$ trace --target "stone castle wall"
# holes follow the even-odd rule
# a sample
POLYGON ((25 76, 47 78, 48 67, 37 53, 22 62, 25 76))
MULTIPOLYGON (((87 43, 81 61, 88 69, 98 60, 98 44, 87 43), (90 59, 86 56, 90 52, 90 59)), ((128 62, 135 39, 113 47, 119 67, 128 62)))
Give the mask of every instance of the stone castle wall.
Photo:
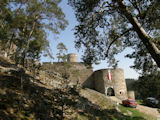
POLYGON ((97 70, 99 71, 95 71, 93 75, 94 78, 95 90, 101 93, 105 94, 105 84, 104 77, 105 79, 105 74, 103 73, 106 73, 102 71, 104 70, 97 70))
POLYGON ((108 95, 108 92, 110 88, 113 93, 114 90, 114 94, 117 98, 122 99, 127 99, 128 97, 127 93, 127 89, 123 70, 118 68, 114 69, 104 69, 93 72, 92 68, 86 64, 84 63, 79 63, 78 61, 78 57, 77 55, 72 53, 68 55, 68 62, 60 63, 61 62, 49 63, 43 63, 42 68, 43 71, 52 71, 61 74, 63 77, 63 75, 67 75, 67 79, 69 79, 72 84, 77 84, 77 81, 80 85, 81 83, 81 86, 93 89, 101 93, 108 95), (108 80, 108 72, 111 73, 112 79, 113 80, 108 80))
POLYGON ((43 63, 42 68, 43 71, 47 70, 48 72, 48 70, 53 71, 59 73, 63 75, 63 74, 67 74, 69 78, 68 79, 74 84, 76 84, 78 82, 83 86, 85 87, 92 88, 94 87, 93 83, 91 79, 91 74, 92 76, 93 71, 91 67, 83 63, 79 63, 75 62, 71 63, 70 62, 62 63, 56 62, 58 63, 54 62, 56 63, 43 63))

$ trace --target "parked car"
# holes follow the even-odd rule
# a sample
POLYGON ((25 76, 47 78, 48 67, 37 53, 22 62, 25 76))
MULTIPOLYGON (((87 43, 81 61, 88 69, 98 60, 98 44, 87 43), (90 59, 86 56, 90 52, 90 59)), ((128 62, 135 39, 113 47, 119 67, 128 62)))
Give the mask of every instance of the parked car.
POLYGON ((144 100, 144 104, 151 107, 158 107, 159 102, 156 98, 152 97, 149 97, 144 100))
POLYGON ((137 102, 135 100, 131 99, 125 99, 127 100, 123 100, 122 103, 124 106, 136 108, 137 106, 137 102))

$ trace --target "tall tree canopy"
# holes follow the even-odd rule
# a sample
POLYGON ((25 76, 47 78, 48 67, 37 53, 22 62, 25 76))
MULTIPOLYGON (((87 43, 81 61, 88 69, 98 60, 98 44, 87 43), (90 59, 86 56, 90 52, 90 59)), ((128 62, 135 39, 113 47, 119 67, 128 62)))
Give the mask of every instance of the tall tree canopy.
POLYGON ((144 99, 148 97, 152 97, 151 96, 156 98, 159 99, 160 97, 160 84, 159 86, 160 82, 160 72, 157 72, 157 71, 153 73, 152 74, 139 77, 139 79, 135 81, 134 82, 132 85, 133 90, 137 92, 139 94, 137 94, 138 96, 136 97, 141 97, 139 98, 144 99))
POLYGON ((9 54, 14 52, 10 51, 13 45, 17 46, 16 47, 15 58, 22 57, 24 58, 29 57, 40 58, 38 57, 42 51, 43 50, 49 53, 49 42, 47 39, 47 32, 49 31, 55 34, 59 34, 61 30, 64 30, 67 24, 67 21, 65 20, 65 16, 62 10, 59 6, 60 1, 62 0, 1 0, 0 3, 0 42, 5 50, 8 48, 8 54, 9 54))
POLYGON ((155 69, 155 66, 153 67, 154 61, 156 62, 156 66, 160 67, 160 36, 159 32, 160 28, 160 4, 159 0, 68 0, 68 3, 72 6, 75 11, 76 17, 79 23, 75 28, 75 33, 76 39, 75 43, 77 48, 81 48, 83 45, 86 49, 83 58, 86 62, 90 63, 94 63, 98 60, 108 58, 109 63, 116 63, 114 55, 118 54, 128 47, 132 47, 134 50, 134 52, 126 57, 135 58, 135 64, 133 67, 137 69, 141 69, 145 72, 147 72, 146 68, 149 66, 155 69))

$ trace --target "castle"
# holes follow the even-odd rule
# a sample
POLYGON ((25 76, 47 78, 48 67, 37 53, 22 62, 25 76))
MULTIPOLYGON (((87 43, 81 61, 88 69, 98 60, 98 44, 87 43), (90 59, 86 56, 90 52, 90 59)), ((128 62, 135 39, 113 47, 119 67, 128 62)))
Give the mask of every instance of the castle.
MULTIPOLYGON (((73 53, 68 55, 68 62, 64 63, 60 62, 48 63, 47 62, 42 65, 43 70, 52 70, 55 72, 60 73, 65 73, 69 74, 68 79, 74 84, 76 84, 78 82, 83 86, 81 87, 85 87, 96 90, 97 91, 108 96, 114 96, 122 100, 128 98, 127 90, 126 84, 124 76, 124 72, 123 70, 119 68, 111 69, 102 69, 97 71, 93 71, 92 67, 84 63, 80 62, 78 62, 78 58, 77 54, 73 54, 73 53)), ((134 99, 134 97, 133 92, 128 92, 130 94, 129 96, 134 99)))

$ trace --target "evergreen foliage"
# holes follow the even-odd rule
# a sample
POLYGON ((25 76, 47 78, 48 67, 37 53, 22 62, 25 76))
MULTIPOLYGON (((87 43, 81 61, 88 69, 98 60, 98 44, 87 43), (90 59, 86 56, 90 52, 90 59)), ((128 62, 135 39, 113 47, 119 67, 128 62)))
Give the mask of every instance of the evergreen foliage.
POLYGON ((134 85, 134 89, 138 94, 137 98, 138 97, 142 99, 144 99, 148 97, 154 97, 158 99, 160 98, 160 84, 159 86, 160 82, 160 72, 157 72, 147 75, 139 77, 138 81, 134 82, 133 87, 134 85))
POLYGON ((17 63, 20 63, 20 60, 24 65, 24 59, 26 58, 39 59, 42 52, 43 51, 52 58, 49 47, 49 42, 47 39, 47 32, 49 31, 53 33, 55 36, 55 34, 59 34, 62 29, 63 31, 68 23, 65 19, 65 16, 62 10, 59 6, 60 0, 52 1, 54 0, 31 0, 33 1, 25 0, 16 0, 12 1, 6 0, 1 0, 0 3, 0 40, 1 46, 8 54, 8 56, 14 58, 17 63), (13 46, 16 46, 16 50, 14 52, 13 50, 13 46))
POLYGON ((67 54, 66 53, 68 50, 65 45, 61 42, 57 45, 57 49, 59 50, 57 54, 58 62, 67 62, 67 54))

